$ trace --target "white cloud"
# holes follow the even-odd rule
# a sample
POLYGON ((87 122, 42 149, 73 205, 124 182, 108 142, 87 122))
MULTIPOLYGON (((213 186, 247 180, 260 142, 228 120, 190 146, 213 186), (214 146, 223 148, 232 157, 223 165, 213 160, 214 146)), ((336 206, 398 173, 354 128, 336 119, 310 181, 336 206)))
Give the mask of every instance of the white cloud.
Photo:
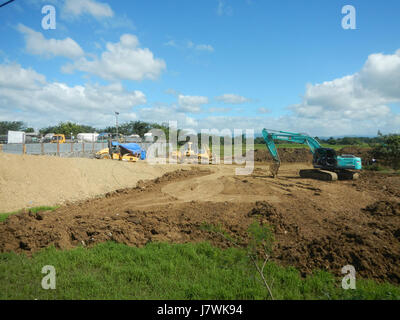
POLYGON ((24 35, 26 43, 26 49, 29 53, 42 56, 48 58, 56 56, 61 56, 73 59, 83 56, 84 52, 80 46, 76 42, 70 38, 67 38, 63 40, 51 39, 46 39, 42 33, 33 30, 29 28, 22 24, 19 24, 17 28, 19 32, 20 32, 24 35))
POLYGON ((381 53, 370 55, 360 72, 320 84, 308 85, 301 103, 293 105, 288 108, 292 111, 291 117, 306 126, 313 127, 313 133, 318 129, 328 135, 359 134, 375 134, 379 130, 387 132, 399 132, 399 115, 389 105, 400 102, 400 49, 395 54, 387 55, 381 53))
POLYGON ((165 43, 163 44, 166 46, 174 47, 178 47, 174 40, 170 40, 165 43))
POLYGON ((217 14, 220 16, 224 15, 228 15, 229 16, 233 15, 233 8, 231 6, 227 5, 225 0, 218 0, 217 14))
POLYGON ((93 16, 96 18, 109 18, 114 16, 114 13, 110 6, 106 3, 98 2, 94 0, 66 0, 63 9, 63 16, 76 17, 80 16, 84 14, 88 14, 93 16))
POLYGON ((64 66, 62 70, 68 73, 73 72, 75 69, 96 75, 104 79, 113 81, 118 80, 131 80, 138 81, 146 79, 156 80, 166 68, 164 60, 155 58, 152 52, 148 49, 139 48, 139 40, 135 35, 125 34, 120 37, 120 42, 116 43, 106 43, 107 51, 103 52, 100 59, 89 60, 82 58, 74 63, 64 66))
POLYGON ((19 90, 17 89, 26 90, 34 90, 40 88, 40 86, 46 83, 46 78, 42 75, 31 69, 22 69, 19 65, 15 64, 8 64, 4 65, 0 65, 0 88, 7 88, 13 90, 19 90))
POLYGON ((181 94, 178 97, 178 103, 181 111, 192 113, 197 113, 201 112, 201 106, 209 103, 209 99, 207 97, 201 96, 185 96, 181 94))
POLYGON ((205 44, 199 44, 201 45, 197 45, 196 44, 195 49, 199 51, 203 51, 214 52, 214 50, 213 46, 205 44))
POLYGON ((228 113, 232 111, 232 108, 216 107, 212 107, 208 109, 208 112, 211 113, 228 113))
POLYGON ((220 102, 222 102, 228 104, 243 104, 251 101, 251 100, 242 96, 235 94, 224 94, 224 95, 216 97, 215 99, 220 102))
POLYGON ((187 48, 189 49, 193 49, 197 51, 203 51, 214 52, 214 49, 212 45, 206 44, 196 44, 191 41, 188 41, 187 44, 187 48))
POLYGON ((178 121, 178 128, 197 128, 198 124, 197 120, 189 116, 176 105, 171 105, 160 104, 150 107, 140 108, 137 112, 140 120, 150 122, 163 123, 167 123, 170 121, 178 121))
POLYGON ((261 107, 257 109, 258 113, 265 114, 272 112, 268 109, 263 107, 261 107))
POLYGON ((0 68, 0 118, 4 120, 19 119, 27 122, 31 125, 39 126, 52 124, 62 121, 73 121, 90 124, 97 126, 109 125, 113 123, 113 111, 117 110, 124 114, 125 118, 134 119, 136 116, 131 109, 135 106, 146 104, 146 96, 140 91, 126 91, 119 82, 107 86, 95 85, 69 86, 63 83, 55 82, 47 82, 43 76, 30 69, 25 69, 16 64, 11 65, 3 64, 0 68))

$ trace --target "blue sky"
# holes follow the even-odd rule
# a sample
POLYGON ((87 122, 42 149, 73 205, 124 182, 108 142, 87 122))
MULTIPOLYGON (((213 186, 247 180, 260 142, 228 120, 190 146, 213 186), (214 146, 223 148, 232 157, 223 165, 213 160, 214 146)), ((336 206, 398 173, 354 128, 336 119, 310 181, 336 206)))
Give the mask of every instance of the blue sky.
POLYGON ((140 120, 158 122, 177 120, 180 128, 207 129, 254 129, 258 131, 265 127, 323 136, 358 135, 374 135, 379 129, 383 132, 399 132, 400 124, 400 2, 393 0, 379 1, 295 0, 274 1, 264 0, 108 0, 17 0, 0 9, 0 120, 21 120, 36 128, 62 121, 71 121, 101 127, 114 124, 114 111, 120 111, 120 121, 140 120), (43 30, 41 8, 52 4, 56 10, 56 30, 43 30), (356 30, 342 29, 342 7, 351 4, 356 10, 356 30))

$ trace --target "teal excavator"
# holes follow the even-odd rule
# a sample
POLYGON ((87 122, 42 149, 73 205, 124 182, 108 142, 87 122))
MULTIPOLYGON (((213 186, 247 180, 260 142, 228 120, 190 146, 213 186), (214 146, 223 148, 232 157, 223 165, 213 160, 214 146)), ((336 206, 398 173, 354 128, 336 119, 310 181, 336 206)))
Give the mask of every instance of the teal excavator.
POLYGON ((362 163, 361 158, 351 155, 344 155, 338 156, 334 150, 329 148, 323 148, 317 140, 305 134, 286 132, 267 129, 263 129, 262 134, 268 149, 275 163, 269 168, 273 177, 277 177, 281 162, 274 140, 277 140, 307 145, 313 155, 313 163, 314 169, 300 170, 300 176, 303 178, 309 178, 327 181, 344 180, 355 180, 359 178, 359 174, 356 172, 362 170, 362 163))

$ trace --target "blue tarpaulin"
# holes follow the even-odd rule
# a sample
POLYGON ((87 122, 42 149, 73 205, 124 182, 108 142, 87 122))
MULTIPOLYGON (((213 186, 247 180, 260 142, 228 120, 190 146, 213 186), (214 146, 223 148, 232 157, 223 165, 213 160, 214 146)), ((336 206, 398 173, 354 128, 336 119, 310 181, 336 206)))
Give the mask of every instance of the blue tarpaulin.
POLYGON ((140 155, 140 160, 145 160, 146 158, 146 151, 137 144, 135 143, 129 143, 123 144, 116 142, 112 142, 112 145, 115 146, 119 146, 127 150, 133 154, 137 154, 140 155))

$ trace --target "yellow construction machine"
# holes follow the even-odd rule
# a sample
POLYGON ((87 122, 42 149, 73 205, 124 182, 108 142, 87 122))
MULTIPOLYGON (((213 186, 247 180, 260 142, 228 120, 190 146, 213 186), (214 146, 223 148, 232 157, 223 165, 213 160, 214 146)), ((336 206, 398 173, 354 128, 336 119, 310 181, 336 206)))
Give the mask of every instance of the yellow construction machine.
POLYGON ((189 162, 207 163, 212 164, 213 158, 212 154, 208 146, 203 146, 203 148, 198 151, 198 152, 194 150, 192 142, 188 142, 181 150, 175 150, 170 153, 170 158, 175 159, 180 163, 189 162))
POLYGON ((141 160, 141 152, 139 152, 139 150, 132 149, 127 145, 124 146, 117 142, 111 142, 113 143, 109 143, 109 148, 106 148, 99 151, 94 155, 98 159, 109 159, 122 161, 133 162, 137 162, 140 158, 141 160))

